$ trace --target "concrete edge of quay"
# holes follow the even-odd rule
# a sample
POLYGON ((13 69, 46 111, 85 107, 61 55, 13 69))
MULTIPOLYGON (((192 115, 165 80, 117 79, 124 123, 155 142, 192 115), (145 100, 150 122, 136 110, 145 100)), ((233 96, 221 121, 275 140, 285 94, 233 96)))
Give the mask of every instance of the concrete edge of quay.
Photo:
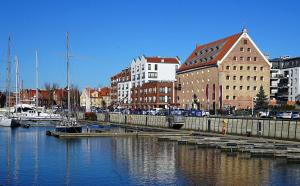
POLYGON ((137 127, 162 129, 165 131, 188 131, 195 135, 200 135, 221 137, 225 135, 221 134, 225 128, 227 138, 228 137, 240 139, 254 139, 278 141, 291 142, 300 142, 300 122, 296 120, 280 120, 260 118, 240 118, 218 117, 185 117, 185 124, 182 129, 178 130, 168 128, 167 120, 165 116, 139 115, 131 115, 108 113, 110 114, 97 113, 97 121, 89 121, 84 119, 84 113, 78 113, 79 119, 83 122, 103 124, 116 124, 124 126, 133 126, 137 127))

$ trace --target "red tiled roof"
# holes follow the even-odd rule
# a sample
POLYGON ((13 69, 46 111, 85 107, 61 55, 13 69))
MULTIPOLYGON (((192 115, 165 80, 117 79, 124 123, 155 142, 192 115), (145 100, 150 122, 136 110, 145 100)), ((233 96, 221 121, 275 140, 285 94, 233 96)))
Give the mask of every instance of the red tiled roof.
POLYGON ((109 96, 110 94, 110 88, 108 87, 103 87, 105 88, 101 88, 100 92, 100 96, 109 96))
POLYGON ((192 53, 180 67, 178 71, 179 72, 191 69, 217 64, 218 61, 222 59, 238 39, 241 35, 243 33, 238 33, 231 36, 212 42, 202 45, 197 46, 195 50, 192 53))
POLYGON ((173 58, 157 57, 146 57, 144 58, 148 61, 146 62, 159 63, 174 63, 178 64, 179 62, 178 58, 173 58))

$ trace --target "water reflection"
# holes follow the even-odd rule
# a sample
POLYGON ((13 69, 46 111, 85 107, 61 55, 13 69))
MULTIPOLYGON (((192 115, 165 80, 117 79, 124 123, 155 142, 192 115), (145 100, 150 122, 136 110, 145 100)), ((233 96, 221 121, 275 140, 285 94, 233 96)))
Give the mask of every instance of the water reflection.
POLYGON ((211 150, 198 149, 193 146, 179 145, 172 142, 158 142, 155 138, 143 137, 131 137, 113 138, 109 137, 99 138, 92 138, 70 139, 63 140, 46 136, 45 131, 52 128, 33 127, 29 129, 17 128, 19 129, 0 128, 0 185, 100 185, 212 185, 272 185, 276 184, 281 185, 296 185, 300 183, 300 168, 298 165, 288 164, 284 161, 269 159, 258 158, 250 159, 245 156, 229 156, 217 150, 211 150))

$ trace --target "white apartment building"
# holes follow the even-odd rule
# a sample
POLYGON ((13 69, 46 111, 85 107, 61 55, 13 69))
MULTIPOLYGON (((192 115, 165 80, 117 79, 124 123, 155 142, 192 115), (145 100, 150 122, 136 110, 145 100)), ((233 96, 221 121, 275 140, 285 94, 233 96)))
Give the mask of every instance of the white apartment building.
POLYGON ((153 57, 147 57, 143 55, 133 59, 133 60, 131 64, 131 77, 132 87, 141 86, 145 83, 149 82, 160 81, 169 81, 174 82, 176 79, 176 71, 179 67, 180 62, 178 57, 173 58, 171 57, 158 57, 160 56, 153 57))
POLYGON ((119 82, 117 85, 117 92, 118 96, 117 98, 119 103, 123 104, 121 105, 126 105, 131 103, 131 91, 132 83, 129 79, 128 81, 119 82))
POLYGON ((284 104, 294 104, 298 101, 300 101, 300 57, 291 58, 286 56, 285 57, 277 58, 269 61, 272 63, 271 76, 271 96, 273 92, 273 99, 276 99, 277 103, 284 104), (272 87, 274 87, 274 90, 272 90, 272 87))

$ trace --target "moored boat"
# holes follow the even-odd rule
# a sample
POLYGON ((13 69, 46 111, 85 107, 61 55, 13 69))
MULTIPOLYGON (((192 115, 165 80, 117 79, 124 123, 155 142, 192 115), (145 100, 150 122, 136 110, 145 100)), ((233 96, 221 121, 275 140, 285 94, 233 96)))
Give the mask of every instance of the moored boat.
POLYGON ((20 126, 20 122, 19 124, 18 120, 4 116, 0 117, 0 126, 5 127, 16 127, 20 126))

